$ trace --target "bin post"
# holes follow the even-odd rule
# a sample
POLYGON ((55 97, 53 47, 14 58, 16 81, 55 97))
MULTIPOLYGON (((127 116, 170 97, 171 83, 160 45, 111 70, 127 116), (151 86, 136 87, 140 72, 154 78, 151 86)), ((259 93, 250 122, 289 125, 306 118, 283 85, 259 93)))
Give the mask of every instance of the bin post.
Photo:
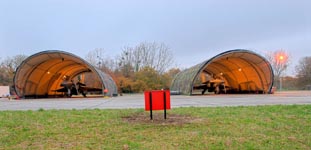
POLYGON ((149 94, 149 99, 150 113, 150 120, 153 120, 152 107, 152 91, 150 91, 149 94))
POLYGON ((163 95, 164 105, 164 119, 166 119, 166 91, 163 91, 163 95))

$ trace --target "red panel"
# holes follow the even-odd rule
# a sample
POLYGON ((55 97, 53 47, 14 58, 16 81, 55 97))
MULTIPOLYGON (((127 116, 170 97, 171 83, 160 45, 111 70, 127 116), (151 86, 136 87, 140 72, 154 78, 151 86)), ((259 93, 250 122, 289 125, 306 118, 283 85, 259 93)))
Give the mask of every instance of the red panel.
POLYGON ((144 92, 145 100, 145 111, 150 110, 150 94, 151 92, 152 106, 152 110, 164 110, 164 93, 166 97, 166 109, 170 109, 171 108, 170 103, 170 91, 168 90, 155 90, 153 91, 146 91, 144 92))

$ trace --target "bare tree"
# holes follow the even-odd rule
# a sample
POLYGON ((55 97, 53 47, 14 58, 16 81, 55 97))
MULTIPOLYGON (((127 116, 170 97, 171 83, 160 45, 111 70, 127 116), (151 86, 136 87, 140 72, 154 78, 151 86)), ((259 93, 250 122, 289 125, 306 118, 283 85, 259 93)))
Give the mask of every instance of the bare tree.
POLYGON ((5 67, 11 70, 11 71, 15 71, 17 68, 27 57, 26 55, 18 55, 14 56, 12 58, 10 57, 8 57, 1 62, 1 66, 5 67))
POLYGON ((310 86, 311 84, 311 56, 307 56, 309 57, 304 57, 301 59, 300 60, 298 64, 295 69, 296 69, 297 76, 298 80, 298 84, 300 87, 304 87, 308 85, 310 86))
POLYGON ((13 80, 14 74, 16 70, 19 66, 27 57, 26 55, 18 55, 11 57, 7 57, 7 58, 1 61, 0 66, 0 84, 4 85, 8 85, 13 83, 13 80))
POLYGON ((266 57, 270 63, 273 69, 274 75, 275 75, 274 82, 276 85, 280 85, 280 89, 281 89, 282 83, 282 78, 281 78, 283 74, 286 70, 290 64, 290 56, 286 51, 282 50, 279 50, 275 51, 267 52, 266 57))
POLYGON ((119 66, 124 65, 132 67, 136 72, 145 67, 149 67, 157 71, 161 74, 165 72, 172 64, 174 62, 173 57, 173 55, 169 48, 164 44, 163 43, 159 44, 154 42, 152 43, 144 42, 142 43, 141 43, 135 47, 124 47, 123 51, 119 57, 119 66))
POLYGON ((106 55, 105 56, 105 52, 103 48, 100 48, 93 50, 89 52, 85 58, 88 62, 94 66, 98 67, 100 69, 105 72, 113 72, 117 67, 117 62, 106 55))

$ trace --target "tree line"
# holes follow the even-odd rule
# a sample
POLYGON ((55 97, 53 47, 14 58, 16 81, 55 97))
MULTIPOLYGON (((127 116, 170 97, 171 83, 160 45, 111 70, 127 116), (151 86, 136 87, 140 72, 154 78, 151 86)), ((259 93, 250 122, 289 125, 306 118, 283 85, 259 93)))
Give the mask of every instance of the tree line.
POLYGON ((116 83, 118 87, 120 92, 125 93, 137 93, 145 91, 143 90, 160 89, 168 89, 174 76, 181 70, 177 67, 173 66, 175 62, 174 59, 173 54, 169 47, 163 43, 154 43, 143 42, 133 47, 127 46, 122 49, 121 53, 114 58, 108 57, 103 49, 97 49, 90 51, 86 57, 87 61, 112 77, 116 83))
MULTIPOLYGON (((119 92, 128 93, 137 93, 145 91, 143 90, 160 89, 166 89, 170 87, 171 82, 175 75, 181 71, 178 67, 174 66, 175 62, 173 53, 169 47, 163 43, 149 42, 143 42, 133 47, 129 46, 123 47, 121 53, 113 58, 114 57, 108 57, 108 53, 103 49, 100 48, 90 51, 85 58, 89 63, 98 68, 112 77, 116 83, 119 89, 119 92)), ((304 89, 311 85, 311 56, 302 57, 296 67, 296 77, 282 76, 282 74, 290 64, 289 57, 284 51, 273 51, 265 56, 271 64, 275 75, 274 83, 275 87, 280 85, 280 79, 283 79, 283 89, 295 90, 300 89, 304 89)), ((14 74, 17 68, 28 56, 22 55, 17 55, 12 57, 0 58, 0 85, 12 85, 14 74)))

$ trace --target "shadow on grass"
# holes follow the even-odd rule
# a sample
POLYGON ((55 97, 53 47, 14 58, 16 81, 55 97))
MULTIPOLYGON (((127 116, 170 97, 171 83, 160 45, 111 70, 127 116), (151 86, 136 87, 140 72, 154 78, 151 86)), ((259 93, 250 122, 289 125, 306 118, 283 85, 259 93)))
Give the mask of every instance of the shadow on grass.
POLYGON ((135 113, 128 116, 125 116, 121 118, 126 122, 137 124, 146 124, 165 125, 174 125, 181 126, 187 124, 204 122, 205 120, 206 119, 190 116, 191 115, 172 114, 167 114, 167 119, 164 119, 163 113, 158 113, 158 112, 153 114, 153 120, 150 119, 150 114, 145 112, 138 112, 140 113, 135 113))

